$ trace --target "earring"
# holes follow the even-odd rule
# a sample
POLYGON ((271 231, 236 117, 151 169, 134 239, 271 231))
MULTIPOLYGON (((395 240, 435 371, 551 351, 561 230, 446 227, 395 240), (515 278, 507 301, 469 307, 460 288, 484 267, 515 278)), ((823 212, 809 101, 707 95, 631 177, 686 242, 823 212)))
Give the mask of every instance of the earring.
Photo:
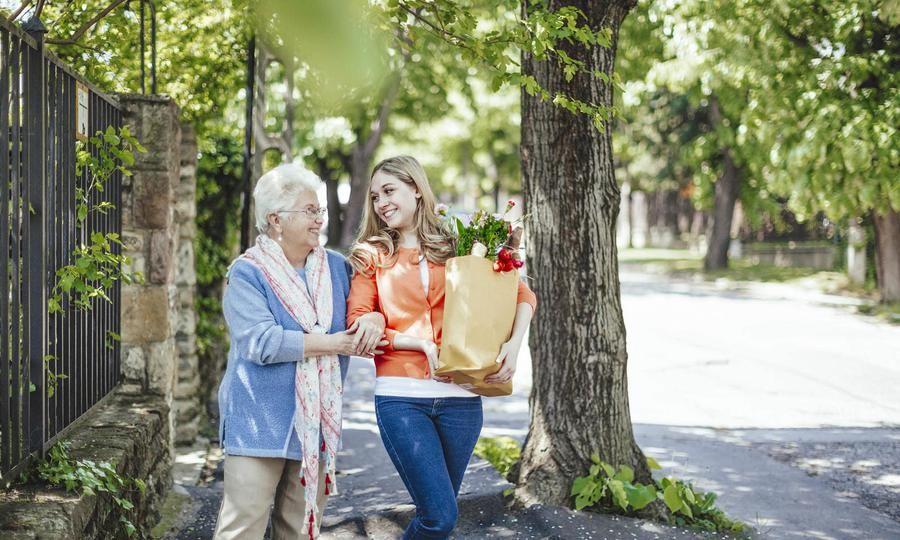
POLYGON ((277 240, 280 244, 283 240, 283 237, 280 233, 277 239, 277 240))

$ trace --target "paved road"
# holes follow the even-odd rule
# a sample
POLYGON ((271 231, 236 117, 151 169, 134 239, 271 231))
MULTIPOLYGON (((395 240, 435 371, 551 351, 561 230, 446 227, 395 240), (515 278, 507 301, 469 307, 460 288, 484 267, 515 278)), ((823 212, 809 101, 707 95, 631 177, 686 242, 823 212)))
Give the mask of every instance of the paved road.
POLYGON ((818 294, 812 295, 791 286, 756 284, 736 290, 722 290, 714 284, 677 282, 650 275, 623 271, 621 279, 629 358, 629 388, 634 423, 738 428, 795 428, 832 426, 873 427, 900 424, 900 328, 851 312, 844 298, 818 294))
MULTIPOLYGON (((636 436, 643 449, 662 463, 664 472, 694 481, 699 488, 716 490, 726 512, 753 525, 766 538, 900 538, 900 391, 900 329, 850 312, 846 300, 782 285, 745 285, 737 289, 716 284, 679 282, 627 270, 622 272, 623 307, 628 331, 630 396, 636 436)), ((408 498, 380 443, 371 400, 372 364, 355 358, 350 375, 345 413, 345 447, 340 460, 340 494, 330 502, 326 520, 330 536, 338 538, 392 537, 409 517, 362 518, 378 511, 402 509, 408 498)), ((570 514, 506 515, 495 511, 502 521, 479 521, 478 513, 489 513, 490 501, 483 498, 485 506, 461 526, 457 538, 476 537, 486 530, 517 538, 673 537, 670 531, 630 520, 590 523, 570 514), (542 523, 551 529, 537 531, 542 523)), ((513 397, 485 399, 485 435, 509 435, 523 439, 528 425, 527 395, 530 384, 530 356, 522 354, 513 397)), ((204 505, 177 538, 208 538, 217 496, 192 489, 191 494, 204 505)), ((474 461, 467 476, 462 495, 472 497, 500 489, 502 483, 483 462, 474 461)))

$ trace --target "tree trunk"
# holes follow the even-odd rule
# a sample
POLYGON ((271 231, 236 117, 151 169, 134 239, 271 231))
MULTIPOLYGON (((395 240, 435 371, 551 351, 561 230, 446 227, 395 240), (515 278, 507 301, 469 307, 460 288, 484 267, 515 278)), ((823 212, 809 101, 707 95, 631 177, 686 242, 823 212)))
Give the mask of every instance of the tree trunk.
MULTIPOLYGON (((723 269, 728 267, 728 250, 731 238, 731 230, 735 204, 740 190, 741 172, 734 160, 730 148, 726 146, 721 149, 723 161, 723 173, 716 183, 712 229, 704 262, 704 268, 708 270, 723 269)), ((722 119, 717 100, 714 95, 710 100, 711 118, 715 125, 719 125, 722 119)))
POLYGON ((326 186, 326 197, 328 212, 327 237, 327 243, 328 247, 341 247, 340 243, 342 232, 343 214, 343 210, 338 197, 338 185, 339 177, 332 168, 328 165, 328 158, 317 157, 316 162, 317 174, 326 186))
POLYGON ((344 248, 350 246, 355 240, 361 220, 364 206, 369 199, 368 192, 369 169, 372 165, 373 154, 365 151, 365 145, 356 145, 349 161, 350 183, 351 190, 349 200, 345 209, 342 227, 341 244, 344 248))
MULTIPOLYGON (((637 480, 647 482, 651 478, 644 456, 634 440, 628 402, 626 338, 620 300, 615 228, 619 207, 620 192, 614 176, 610 130, 600 133, 586 116, 576 115, 522 92, 521 154, 526 213, 530 213, 527 248, 529 274, 540 303, 530 335, 534 383, 530 399, 531 421, 517 480, 517 497, 521 502, 569 505, 572 480, 587 473, 594 452, 607 462, 634 467, 637 480)), ((613 70, 619 27, 635 0, 596 2, 585 0, 570 2, 550 1, 551 10, 573 4, 584 11, 592 28, 609 27, 613 33, 612 49, 596 47, 589 52, 579 47, 564 45, 567 54, 585 62, 588 71, 599 70, 610 75, 613 70)), ((551 93, 565 89, 582 100, 612 106, 612 88, 594 78, 579 76, 567 84, 561 66, 555 61, 538 60, 525 53, 522 67, 551 93)))
POLYGON ((881 302, 900 302, 900 214, 891 208, 886 214, 874 213, 874 220, 876 255, 876 272, 881 302))
POLYGON ((369 128, 367 136, 363 137, 364 130, 357 131, 357 141, 352 150, 350 161, 350 197, 343 216, 343 229, 341 237, 341 245, 348 248, 354 241, 360 225, 364 206, 369 201, 368 185, 370 170, 375 153, 380 145, 387 128, 387 123, 400 89, 402 73, 402 67, 390 82, 382 99, 377 117, 369 128))

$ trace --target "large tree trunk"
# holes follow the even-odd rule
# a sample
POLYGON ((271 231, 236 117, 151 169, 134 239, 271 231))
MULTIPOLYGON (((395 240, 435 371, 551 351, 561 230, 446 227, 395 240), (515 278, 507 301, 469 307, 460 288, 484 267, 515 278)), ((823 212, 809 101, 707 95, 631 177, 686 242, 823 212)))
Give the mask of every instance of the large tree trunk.
POLYGON ((876 274, 882 302, 900 302, 900 214, 891 208, 887 213, 882 214, 874 213, 874 220, 876 255, 876 274))
MULTIPOLYGON (((610 130, 600 133, 586 116, 576 115, 522 92, 522 149, 521 153, 526 212, 530 214, 527 248, 529 273, 540 303, 530 335, 534 382, 530 399, 531 421, 518 476, 516 494, 521 502, 569 505, 572 480, 587 473, 593 453, 598 453, 605 462, 633 466, 638 480, 647 482, 651 477, 644 457, 634 439, 628 401, 626 338, 620 300, 615 230, 620 194, 614 175, 610 130)), ((585 0, 569 2, 550 1, 550 10, 573 4, 584 11, 592 28, 609 27, 613 33, 613 48, 596 47, 589 52, 577 46, 563 45, 569 55, 585 62, 587 71, 613 72, 619 26, 636 1, 632 0, 597 2, 585 0)), ((523 68, 552 94, 564 90, 585 101, 612 106, 612 88, 596 79, 579 76, 568 84, 558 62, 538 60, 527 54, 523 56, 523 68)))
MULTIPOLYGON (((708 270, 723 269, 728 267, 728 249, 730 244, 732 223, 735 205, 740 190, 741 172, 734 160, 730 148, 726 146, 721 149, 723 161, 723 174, 716 182, 712 229, 704 262, 704 268, 708 270)), ((713 124, 718 125, 723 121, 716 98, 713 96, 710 101, 710 113, 713 124)))

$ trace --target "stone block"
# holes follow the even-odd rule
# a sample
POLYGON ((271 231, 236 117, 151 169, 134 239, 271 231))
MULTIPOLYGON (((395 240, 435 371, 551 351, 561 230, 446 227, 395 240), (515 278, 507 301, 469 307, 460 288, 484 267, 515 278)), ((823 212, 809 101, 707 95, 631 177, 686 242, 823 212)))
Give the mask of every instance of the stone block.
POLYGON ((169 308, 168 288, 159 286, 149 286, 127 285, 122 287, 121 301, 122 333, 122 339, 123 345, 147 344, 164 340, 172 336, 169 308))
POLYGON ((134 190, 132 206, 133 212, 134 226, 153 229, 165 229, 171 226, 173 219, 173 207, 174 197, 172 189, 174 174, 170 171, 136 171, 134 179, 134 190))
POLYGON ((144 248, 144 235, 142 231, 124 230, 121 237, 124 251, 129 252, 142 252, 144 248))
POLYGON ((180 338, 186 336, 196 334, 196 313, 192 310, 179 310, 176 316, 175 329, 175 335, 180 338))
POLYGON ((179 355, 182 359, 188 358, 196 353, 196 339, 195 335, 184 335, 176 337, 176 344, 179 355))
POLYGON ((179 109, 170 98, 126 95, 120 97, 124 110, 124 123, 131 126, 134 134, 141 144, 146 148, 148 152, 137 154, 133 170, 168 170, 179 165, 181 154, 181 129, 178 121, 179 109))
POLYGON ((198 371, 199 362, 198 357, 193 354, 189 354, 185 355, 179 355, 179 380, 192 380, 196 377, 199 377, 199 369, 198 371))
POLYGON ((184 423, 179 423, 176 428, 175 443, 181 445, 190 444, 194 442, 199 432, 199 426, 198 421, 196 418, 192 420, 184 423))
POLYGON ((130 263, 124 265, 123 269, 125 273, 135 274, 139 272, 142 275, 146 276, 146 260, 143 254, 139 252, 134 254, 126 252, 125 253, 130 259, 130 263))
POLYGON ((150 251, 149 282, 153 284, 167 284, 172 282, 174 278, 175 240, 170 231, 153 231, 150 236, 150 251))
POLYGON ((177 354, 175 350, 174 339, 168 339, 162 342, 150 344, 146 350, 147 380, 147 387, 149 391, 168 397, 174 393, 175 385, 177 354))
POLYGON ((176 285, 192 286, 196 284, 195 259, 193 245, 191 241, 186 241, 182 238, 177 247, 177 252, 175 256, 176 264, 176 270, 175 281, 176 285))
POLYGON ((179 238, 184 239, 187 241, 192 241, 196 236, 196 223, 193 219, 180 224, 179 225, 179 238))
POLYGON ((121 371, 126 380, 139 381, 143 382, 145 375, 145 363, 143 349, 139 346, 132 346, 130 347, 123 347, 122 354, 121 371))
POLYGON ((174 220, 178 223, 184 223, 195 218, 196 216, 196 204, 192 194, 188 197, 180 197, 176 192, 174 212, 174 220))

